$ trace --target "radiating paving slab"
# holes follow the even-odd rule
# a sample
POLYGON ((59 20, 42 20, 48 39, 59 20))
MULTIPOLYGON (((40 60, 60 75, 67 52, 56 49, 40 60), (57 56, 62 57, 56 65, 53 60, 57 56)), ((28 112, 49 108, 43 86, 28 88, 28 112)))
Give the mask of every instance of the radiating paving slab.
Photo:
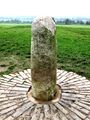
POLYGON ((35 104, 31 102, 30 101, 27 96, 27 94, 28 90, 31 85, 31 71, 32 70, 28 69, 18 73, 7 75, 2 76, 4 77, 0 77, 0 120, 90 120, 90 81, 86 79, 86 78, 76 74, 76 73, 64 71, 65 70, 57 70, 57 84, 61 86, 62 94, 62 96, 59 102, 46 104, 35 104))

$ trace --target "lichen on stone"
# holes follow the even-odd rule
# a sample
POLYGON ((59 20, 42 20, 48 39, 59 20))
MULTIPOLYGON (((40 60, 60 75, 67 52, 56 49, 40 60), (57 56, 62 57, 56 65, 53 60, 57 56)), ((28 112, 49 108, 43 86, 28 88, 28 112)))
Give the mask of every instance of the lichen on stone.
POLYGON ((45 17, 41 19, 41 18, 36 19, 32 24, 32 34, 31 51, 31 69, 32 85, 32 93, 35 98, 43 100, 49 100, 54 96, 56 83, 56 38, 55 40, 56 29, 54 21, 49 17, 45 17))

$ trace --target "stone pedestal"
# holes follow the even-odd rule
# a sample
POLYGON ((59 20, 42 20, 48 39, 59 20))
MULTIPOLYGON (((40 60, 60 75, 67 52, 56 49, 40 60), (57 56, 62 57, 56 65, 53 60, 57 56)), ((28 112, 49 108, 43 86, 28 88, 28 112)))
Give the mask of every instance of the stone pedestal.
POLYGON ((13 74, 5 75, 2 77, 0 77, 0 120, 90 120, 90 81, 86 79, 86 78, 76 74, 76 73, 64 71, 65 70, 57 70, 57 84, 61 86, 62 95, 60 100, 59 101, 54 103, 50 103, 36 104, 32 102, 28 99, 27 93, 30 86, 32 86, 31 83, 31 71, 30 69, 17 73, 13 74))

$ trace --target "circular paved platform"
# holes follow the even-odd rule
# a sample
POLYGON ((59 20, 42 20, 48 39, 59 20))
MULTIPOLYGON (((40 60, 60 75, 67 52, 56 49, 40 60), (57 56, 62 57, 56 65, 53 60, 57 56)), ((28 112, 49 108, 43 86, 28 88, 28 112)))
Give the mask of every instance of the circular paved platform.
POLYGON ((46 104, 35 104, 31 102, 30 101, 28 98, 26 93, 31 85, 31 77, 30 73, 31 73, 30 69, 28 69, 18 73, 7 75, 2 76, 4 77, 0 77, 0 120, 90 120, 90 81, 83 77, 72 72, 68 72, 63 70, 57 70, 57 84, 61 86, 62 94, 62 96, 59 102, 46 104))

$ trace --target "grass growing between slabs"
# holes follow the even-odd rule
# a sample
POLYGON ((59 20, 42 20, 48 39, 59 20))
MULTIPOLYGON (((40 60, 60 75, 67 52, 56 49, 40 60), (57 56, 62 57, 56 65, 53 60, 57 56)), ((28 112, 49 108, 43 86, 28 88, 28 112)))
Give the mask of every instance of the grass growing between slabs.
MULTIPOLYGON (((57 36, 56 34, 57 42, 57 66, 59 69, 63 69, 68 71, 72 71, 77 73, 90 79, 90 26, 85 26, 65 25, 60 25, 62 26, 57 26, 57 36)), ((31 43, 30 45, 31 37, 31 26, 29 25, 23 25, 25 24, 19 25, 14 24, 12 25, 7 24, 5 25, 1 24, 0 27, 0 73, 1 75, 4 74, 14 73, 25 69, 30 68, 30 51, 31 43)))

